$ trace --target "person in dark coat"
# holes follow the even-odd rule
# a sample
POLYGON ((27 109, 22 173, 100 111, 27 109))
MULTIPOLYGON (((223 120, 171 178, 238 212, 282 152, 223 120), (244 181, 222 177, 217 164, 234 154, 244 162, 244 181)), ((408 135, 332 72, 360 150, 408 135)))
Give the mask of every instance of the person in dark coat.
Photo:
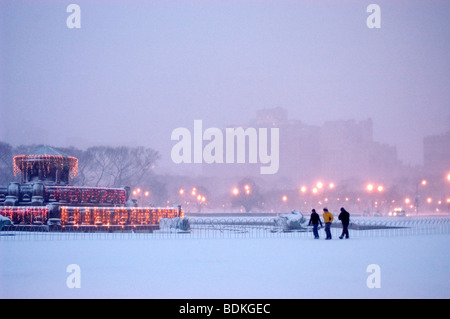
POLYGON ((314 237, 315 239, 319 239, 318 228, 319 222, 321 227, 322 227, 322 223, 319 216, 316 212, 315 209, 312 209, 312 211, 311 216, 309 221, 309 225, 313 224, 313 231, 314 237))
POLYGON ((345 235, 346 240, 347 239, 349 238, 348 228, 350 220, 350 214, 343 208, 341 208, 341 211, 338 218, 342 222, 343 230, 341 236, 338 238, 343 239, 345 235))

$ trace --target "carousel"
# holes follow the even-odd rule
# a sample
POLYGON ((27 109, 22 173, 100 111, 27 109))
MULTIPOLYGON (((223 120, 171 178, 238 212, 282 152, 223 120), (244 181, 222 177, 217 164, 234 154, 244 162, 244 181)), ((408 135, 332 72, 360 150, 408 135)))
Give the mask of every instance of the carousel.
POLYGON ((78 171, 78 159, 49 147, 40 147, 30 154, 16 156, 13 160, 14 175, 19 177, 20 182, 12 182, 5 186, 0 186, 0 215, 10 219, 13 225, 3 227, 9 228, 26 229, 38 227, 54 231, 151 231, 159 228, 159 219, 164 218, 182 217, 183 213, 180 206, 176 207, 138 207, 136 200, 130 198, 130 188, 126 186, 117 188, 95 187, 82 187, 70 185, 70 180, 76 176, 78 171))

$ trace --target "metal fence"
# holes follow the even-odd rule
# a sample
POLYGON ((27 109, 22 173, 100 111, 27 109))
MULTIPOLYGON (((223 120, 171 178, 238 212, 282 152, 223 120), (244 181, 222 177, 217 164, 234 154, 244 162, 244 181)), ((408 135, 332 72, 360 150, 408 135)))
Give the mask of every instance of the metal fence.
MULTIPOLYGON (((137 228, 104 228, 100 229, 90 228, 79 228, 53 229, 45 225, 33 227, 28 227, 17 225, 13 227, 5 227, 0 230, 0 240, 69 240, 92 239, 96 240, 111 239, 150 239, 173 238, 181 239, 198 238, 212 239, 217 238, 290 238, 309 239, 313 238, 311 227, 304 221, 300 228, 294 229, 288 227, 276 217, 190 217, 189 218, 167 219, 161 219, 159 229, 137 228)), ((450 234, 450 217, 387 218, 383 219, 361 217, 352 219, 349 229, 351 238, 367 238, 446 234, 450 234)), ((336 238, 341 234, 342 230, 340 222, 334 222, 331 228, 332 238, 336 238)), ((320 238, 325 238, 324 230, 320 228, 319 232, 320 238)))

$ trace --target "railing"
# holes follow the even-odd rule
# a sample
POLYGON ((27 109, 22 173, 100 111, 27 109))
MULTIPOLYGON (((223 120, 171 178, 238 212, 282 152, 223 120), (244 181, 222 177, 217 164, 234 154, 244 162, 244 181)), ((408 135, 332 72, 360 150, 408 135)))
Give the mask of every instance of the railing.
MULTIPOLYGON (((216 218, 194 217, 187 218, 160 218, 159 225, 149 226, 130 225, 94 226, 86 227, 78 226, 59 228, 46 225, 35 225, 34 227, 17 225, 13 227, 3 227, 0 231, 0 240, 54 240, 65 239, 70 240, 87 239, 184 239, 247 238, 286 238, 313 239, 312 228, 304 221, 300 229, 288 229, 275 217, 220 217, 216 218)), ((450 217, 398 218, 376 219, 360 217, 352 220, 349 229, 351 239, 427 235, 450 234, 450 217)), ((333 222, 331 229, 333 239, 337 239, 342 231, 340 222, 333 222)), ((319 229, 320 238, 325 238, 323 229, 319 229)))

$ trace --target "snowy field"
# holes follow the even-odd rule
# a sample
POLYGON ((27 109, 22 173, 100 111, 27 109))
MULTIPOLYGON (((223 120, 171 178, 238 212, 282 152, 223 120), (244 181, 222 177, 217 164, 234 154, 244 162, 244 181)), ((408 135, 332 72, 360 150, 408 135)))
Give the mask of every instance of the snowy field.
POLYGON ((287 236, 243 238, 239 237, 219 238, 197 238, 184 234, 167 238, 136 234, 132 237, 128 235, 103 234, 99 237, 68 237, 48 240, 44 235, 24 240, 6 238, 0 239, 0 298, 179 298, 183 299, 206 298, 244 299, 339 298, 450 298, 450 235, 448 231, 409 233, 403 236, 385 236, 386 232, 373 236, 367 235, 369 231, 351 231, 352 238, 345 240, 337 239, 340 229, 333 229, 334 240, 313 240, 310 233, 300 236, 287 236), (77 278, 80 288, 69 288, 67 282, 74 274, 66 268, 74 264, 79 266, 77 278), (379 287, 369 288, 368 281, 372 282, 375 275, 379 287), (373 272, 369 265, 377 265, 379 271, 373 272))

